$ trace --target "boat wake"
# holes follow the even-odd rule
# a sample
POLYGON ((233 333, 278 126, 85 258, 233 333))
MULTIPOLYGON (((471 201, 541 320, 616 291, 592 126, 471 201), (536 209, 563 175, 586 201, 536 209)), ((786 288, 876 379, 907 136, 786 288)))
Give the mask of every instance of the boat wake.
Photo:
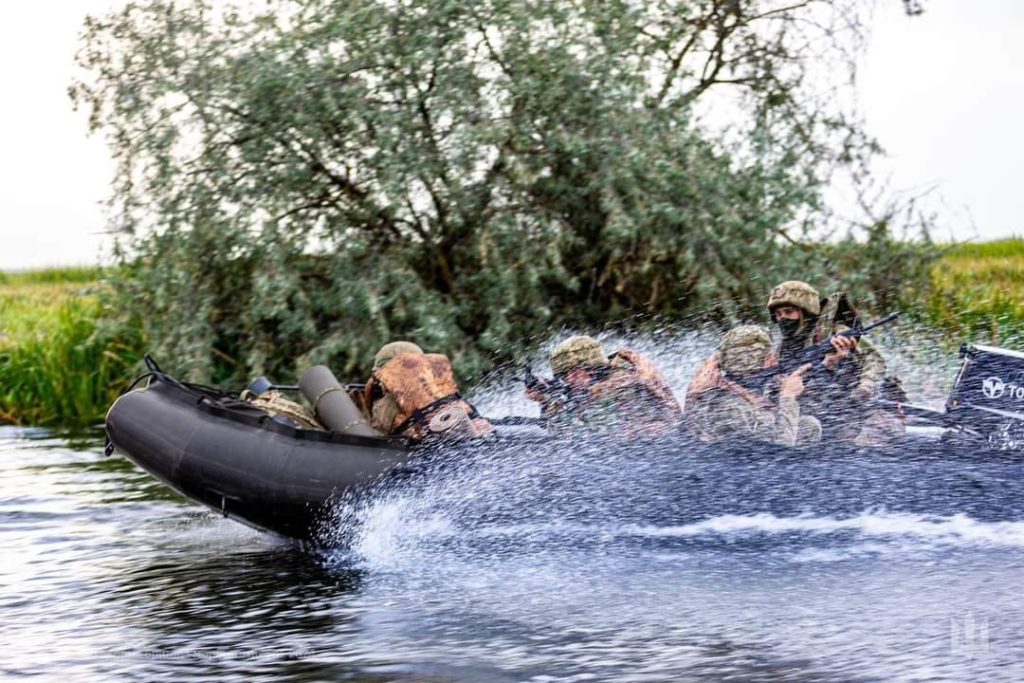
POLYGON ((1024 484, 1016 463, 959 463, 951 478, 949 462, 860 459, 795 461, 681 451, 673 454, 654 450, 616 449, 607 444, 474 455, 456 464, 440 463, 408 481, 364 500, 337 505, 324 539, 346 547, 345 557, 355 555, 368 570, 398 571, 442 557, 469 562, 559 554, 585 557, 590 566, 618 557, 655 556, 755 556, 799 562, 840 560, 870 556, 937 556, 961 549, 1015 549, 1024 547, 1024 516, 1016 506, 1024 484))
POLYGON ((989 544, 997 546, 1018 547, 1024 546, 1024 522, 980 522, 965 515, 941 517, 894 513, 866 513, 855 517, 844 519, 807 517, 781 518, 768 514, 748 515, 727 515, 688 525, 671 527, 638 527, 625 529, 626 533, 655 537, 693 537, 707 535, 734 535, 742 537, 758 534, 774 534, 801 533, 817 535, 851 532, 863 538, 905 537, 955 545, 962 544, 989 544))
POLYGON ((803 516, 783 519, 769 514, 743 515, 726 515, 688 525, 665 527, 639 527, 625 528, 624 532, 642 536, 665 538, 681 538, 711 535, 728 535, 743 537, 761 534, 783 534, 798 533, 817 535, 852 533, 862 538, 883 538, 900 537, 951 545, 986 544, 995 546, 1024 547, 1024 522, 982 522, 961 514, 945 517, 938 517, 898 513, 868 512, 858 516, 844 519, 803 516))
POLYGON ((468 530, 456 520, 437 514, 424 518, 399 501, 367 508, 362 528, 351 548, 367 569, 389 571, 420 562, 428 554, 511 556, 540 555, 570 549, 578 552, 599 547, 604 557, 638 552, 721 551, 737 554, 748 552, 777 555, 796 562, 829 561, 898 554, 912 557, 941 554, 958 549, 1024 549, 1024 522, 983 522, 961 514, 946 517, 872 511, 848 518, 802 516, 785 518, 769 514, 725 515, 683 525, 617 525, 593 526, 562 523, 483 526, 468 530))

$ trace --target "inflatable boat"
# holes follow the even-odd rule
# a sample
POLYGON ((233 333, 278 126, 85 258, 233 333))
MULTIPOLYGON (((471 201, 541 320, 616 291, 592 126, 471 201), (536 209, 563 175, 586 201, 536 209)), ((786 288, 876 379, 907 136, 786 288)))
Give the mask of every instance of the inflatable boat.
MULTIPOLYGON (((381 487, 421 470, 433 448, 411 447, 405 440, 300 428, 232 394, 180 381, 151 366, 144 386, 126 391, 111 407, 106 418, 107 453, 118 452, 185 497, 246 525, 298 539, 314 539, 329 514, 331 501, 381 487)), ((859 463, 882 458, 908 463, 942 460, 997 461, 1021 468, 1024 415, 1006 401, 1024 401, 1023 380, 1005 379, 1008 367, 1024 366, 1024 355, 990 347, 965 346, 964 361, 945 412, 902 406, 908 417, 908 439, 898 445, 877 449, 807 447, 792 449, 758 443, 701 446, 688 434, 674 434, 652 443, 604 444, 600 449, 633 448, 638 470, 644 470, 643 457, 668 460, 679 473, 706 456, 715 470, 714 487, 719 490, 734 478, 747 491, 751 482, 743 477, 754 457, 757 481, 765 480, 764 463, 809 461, 831 470, 848 465, 854 450, 859 463)), ((534 418, 508 418, 498 422, 498 441, 487 444, 488 451, 514 450, 553 441, 534 418)), ((904 482, 884 504, 892 505, 907 487, 904 482)), ((461 449, 444 450, 444 460, 461 449)), ((1012 480, 1024 480, 1016 469, 1012 480)))
POLYGON ((333 497, 375 485, 387 475, 399 472, 414 454, 401 440, 348 435, 292 427, 249 403, 213 389, 185 383, 160 372, 152 372, 143 387, 127 391, 111 406, 106 419, 107 453, 118 452, 180 494, 247 525, 303 540, 312 534, 325 503, 333 497))

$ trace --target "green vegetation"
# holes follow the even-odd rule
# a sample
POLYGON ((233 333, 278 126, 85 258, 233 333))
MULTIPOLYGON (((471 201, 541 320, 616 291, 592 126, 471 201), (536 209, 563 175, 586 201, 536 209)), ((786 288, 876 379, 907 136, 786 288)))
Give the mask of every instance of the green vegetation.
POLYGON ((107 315, 101 270, 93 268, 67 268, 0 275, 0 421, 18 424, 55 424, 63 426, 81 426, 98 422, 140 358, 141 336, 120 326, 116 332, 108 331, 102 321, 107 315))
MULTIPOLYGON (((107 275, 101 269, 53 269, 11 274, 0 273, 0 423, 78 426, 96 423, 136 369, 144 346, 140 323, 127 321, 110 307, 110 292, 101 279, 107 275)), ((856 258, 881 258, 880 254, 865 253, 865 244, 840 243, 832 246, 826 255, 831 265, 857 295, 869 294, 876 310, 907 306, 935 327, 946 330, 952 345, 963 341, 988 342, 1024 349, 1024 240, 1017 239, 940 248, 945 253, 929 270, 930 288, 922 291, 918 298, 905 298, 898 302, 885 299, 886 284, 867 281, 857 270, 856 258)), ((900 272, 909 256, 892 245, 882 245, 881 250, 891 262, 893 273, 900 272)), ((903 249, 934 250, 929 245, 898 243, 903 249)))
POLYGON ((1024 238, 1013 237, 1004 239, 978 243, 969 243, 957 244, 948 251, 946 255, 950 261, 966 259, 1024 259, 1024 238))
POLYGON ((947 331, 955 339, 982 341, 1024 349, 1024 239, 1008 239, 986 243, 956 245, 935 265, 930 274, 930 293, 927 300, 927 315, 932 324, 947 331))
MULTIPOLYGON (((105 272, 103 268, 96 266, 68 266, 70 267, 47 268, 9 273, 0 272, 0 285, 25 288, 34 285, 95 285, 104 278, 105 272)), ((22 294, 27 294, 27 291, 23 290, 22 294)))
MULTIPOLYGON (((863 258, 865 244, 878 253, 899 242, 885 220, 838 248, 820 244, 821 190, 839 166, 859 173, 876 149, 833 89, 818 90, 823 74, 848 83, 849 48, 865 10, 853 0, 782 4, 767 0, 548 3, 276 0, 235 10, 200 2, 143 1, 87 23, 72 97, 111 143, 118 166, 114 194, 123 270, 114 283, 127 324, 141 324, 157 359, 194 381, 228 382, 259 374, 293 376, 299 363, 326 362, 346 376, 362 376, 380 343, 402 337, 451 354, 464 379, 514 358, 559 325, 589 328, 654 317, 675 322, 701 315, 722 321, 760 315, 764 294, 773 282, 800 274, 826 288, 839 284, 838 271, 857 274, 853 283, 886 282, 886 297, 901 298, 906 286, 889 259, 863 258), (730 125, 704 123, 709 109, 734 112, 730 125)), ((919 252, 900 249, 913 262, 919 252)))
POLYGON ((765 293, 778 281, 802 276, 824 290, 848 288, 875 312, 907 307, 958 337, 985 334, 1007 343, 1022 318, 1019 242, 958 247, 946 254, 922 235, 907 241, 906 211, 888 209, 846 234, 826 233, 822 192, 838 169, 863 179, 876 146, 860 129, 842 89, 849 81, 850 48, 869 9, 856 0, 786 3, 758 0, 551 3, 283 0, 214 9, 204 0, 140 0, 111 15, 87 20, 72 97, 109 141, 118 167, 112 200, 119 232, 112 272, 71 268, 0 276, 0 409, 9 421, 82 424, 97 419, 135 368, 144 344, 166 369, 195 381, 237 385, 260 373, 284 379, 310 363, 328 363, 342 377, 364 377, 377 346, 402 337, 451 355, 462 378, 470 380, 499 363, 515 360, 555 329, 762 319, 765 293), (728 126, 708 112, 730 111, 728 126))

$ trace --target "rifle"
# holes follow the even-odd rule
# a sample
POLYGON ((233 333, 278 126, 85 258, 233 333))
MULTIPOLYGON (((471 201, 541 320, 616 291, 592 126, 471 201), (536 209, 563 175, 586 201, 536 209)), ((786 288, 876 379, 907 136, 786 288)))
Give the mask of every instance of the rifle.
POLYGON ((830 343, 834 337, 845 337, 858 339, 869 331, 894 322, 902 312, 896 311, 877 321, 866 326, 858 325, 838 333, 819 343, 781 361, 775 366, 762 370, 752 376, 736 380, 745 387, 761 392, 768 383, 776 378, 791 374, 805 364, 812 364, 811 373, 820 372, 823 368, 822 362, 827 354, 834 350, 830 343))
POLYGON ((896 413, 901 413, 909 420, 931 426, 964 430, 969 429, 956 415, 928 407, 880 398, 870 400, 869 406, 878 407, 896 413))
POLYGON ((539 377, 533 373, 528 364, 524 369, 524 382, 526 389, 538 392, 545 398, 545 403, 553 401, 557 401, 566 402, 570 397, 570 387, 563 381, 556 376, 550 380, 539 377))

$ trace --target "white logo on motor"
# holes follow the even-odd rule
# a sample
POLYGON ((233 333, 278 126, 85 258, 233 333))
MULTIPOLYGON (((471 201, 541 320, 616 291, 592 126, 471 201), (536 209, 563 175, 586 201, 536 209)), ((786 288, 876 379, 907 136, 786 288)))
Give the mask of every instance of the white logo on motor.
POLYGON ((985 397, 991 399, 999 399, 1005 395, 1010 398, 1024 400, 1024 384, 1018 384, 1017 382, 1007 383, 1001 378, 996 376, 992 376, 983 380, 982 391, 985 397))
POLYGON ((987 398, 994 399, 1000 398, 1004 394, 1006 387, 1005 383, 1001 378, 992 376, 983 381, 982 391, 987 398))

